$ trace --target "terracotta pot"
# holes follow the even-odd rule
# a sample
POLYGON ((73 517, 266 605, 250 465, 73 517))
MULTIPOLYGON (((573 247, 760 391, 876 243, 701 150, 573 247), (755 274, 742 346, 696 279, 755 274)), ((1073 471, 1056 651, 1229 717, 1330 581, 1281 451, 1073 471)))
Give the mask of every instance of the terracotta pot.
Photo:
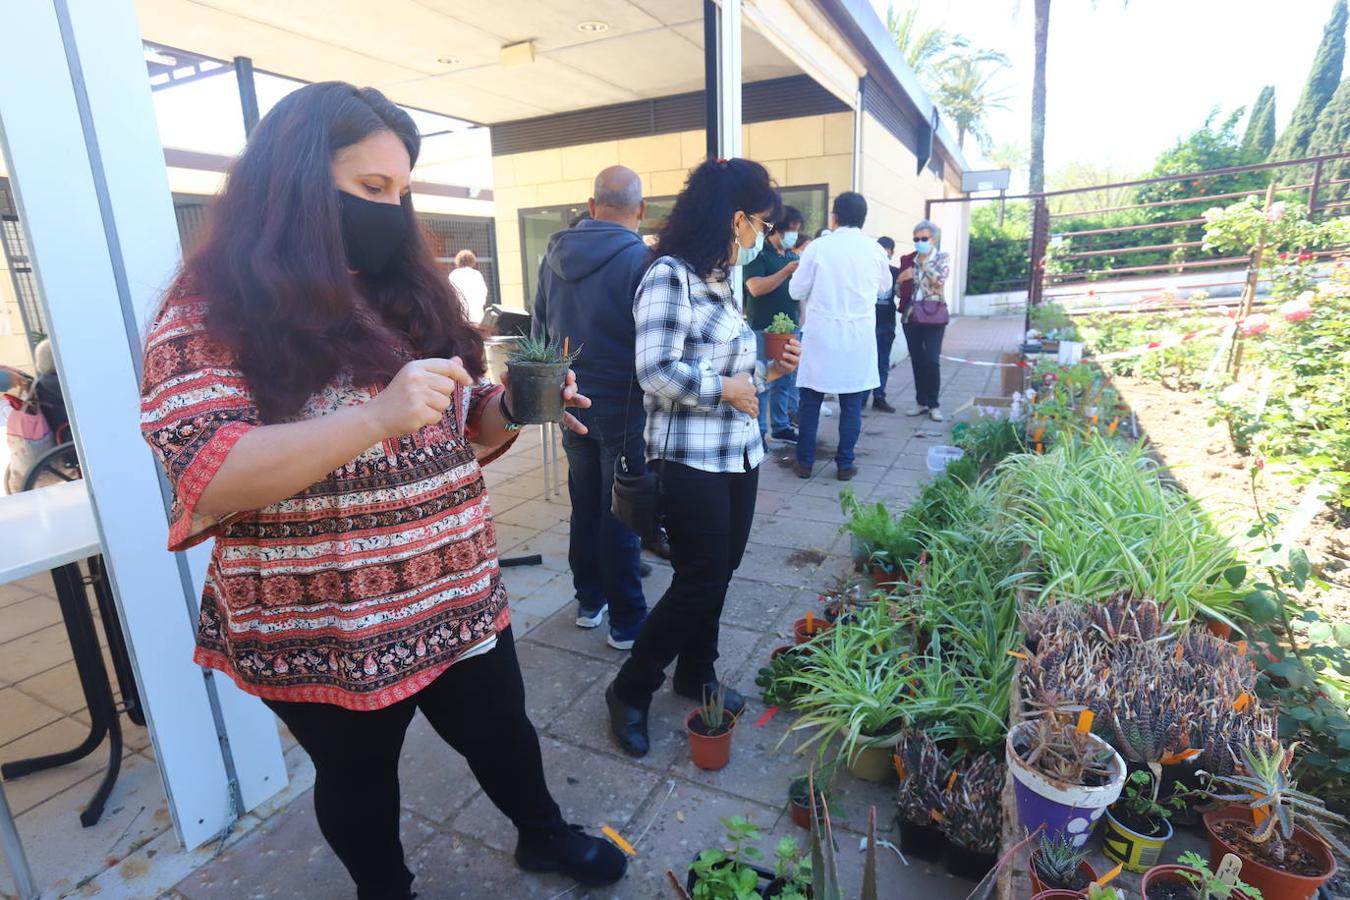
POLYGON ((1171 884, 1188 887, 1192 887, 1191 883, 1182 873, 1188 873, 1198 876, 1200 871, 1189 867, 1177 865, 1159 865, 1151 868, 1145 873, 1141 881, 1140 891, 1144 900, 1148 900, 1148 890, 1152 885, 1171 884))
MULTIPOLYGON (((1047 891, 1060 891, 1064 889, 1046 887, 1038 876, 1034 861, 1041 852, 1038 848, 1031 853, 1031 862, 1027 868, 1032 885, 1032 895, 1038 895, 1047 891)), ((1079 872, 1085 875, 1090 883, 1098 878, 1095 870, 1090 863, 1085 860, 1079 865, 1079 872)), ((1067 893, 1081 896, 1081 893, 1071 891, 1067 893)))
POLYGON ((730 721, 730 726, 724 733, 716 735, 705 735, 697 733, 691 725, 701 712, 697 709, 690 712, 686 719, 686 729, 689 739, 692 759, 695 765, 701 769, 713 771, 725 768, 729 762, 731 754, 732 740, 736 725, 736 718, 727 713, 727 717, 730 721))
POLYGON ((767 360, 783 361, 783 356, 787 343, 795 336, 790 333, 773 333, 766 331, 764 335, 764 353, 767 360))
POLYGON ((1211 846, 1211 868, 1216 870, 1225 853, 1233 853, 1242 860, 1241 879, 1261 891, 1264 900, 1306 900, 1317 895, 1319 888, 1335 874, 1337 867, 1335 859, 1328 848, 1315 836, 1304 828, 1296 828, 1292 840, 1307 852, 1322 861, 1326 871, 1318 876, 1303 876, 1281 871, 1246 857, 1217 834, 1214 829, 1220 822, 1236 820, 1251 822, 1251 810, 1245 807, 1228 807, 1204 813, 1203 821, 1211 846))
POLYGON ((1206 620, 1206 626, 1210 633, 1223 640, 1229 640, 1233 633, 1233 627, 1229 624, 1212 619, 1206 620))
POLYGON ((889 570, 877 564, 872 564, 870 572, 874 585, 877 589, 885 589, 894 587, 904 582, 903 572, 899 570, 889 570))
POLYGON ((774 660, 793 648, 791 645, 784 645, 776 648, 771 652, 770 661, 774 660))
POLYGON ((812 826, 811 819, 811 813, 808 805, 803 804, 795 800, 790 800, 790 816, 792 820, 796 825, 804 830, 810 831, 812 826))
POLYGON ((814 618, 811 625, 812 630, 808 631, 807 620, 803 618, 796 621, 793 627, 795 639, 798 645, 803 644, 826 631, 830 628, 830 624, 822 618, 814 618))
POLYGON ((1044 891, 1034 895, 1032 900, 1081 900, 1087 896, 1086 893, 1055 889, 1044 891))

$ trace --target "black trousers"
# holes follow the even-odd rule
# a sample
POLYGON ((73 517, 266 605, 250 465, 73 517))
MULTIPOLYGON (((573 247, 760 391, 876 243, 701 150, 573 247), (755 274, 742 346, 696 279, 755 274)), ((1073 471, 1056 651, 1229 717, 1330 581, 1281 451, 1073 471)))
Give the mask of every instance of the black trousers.
POLYGON ((731 577, 742 560, 753 519, 758 480, 758 468, 742 473, 712 473, 669 462, 661 462, 663 512, 672 555, 673 578, 669 588, 651 611, 615 683, 615 691, 623 702, 645 709, 664 679, 664 670, 676 660, 675 684, 695 688, 715 679, 720 618, 731 577))
POLYGON ((400 801, 398 762, 406 731, 416 710, 420 708, 438 734, 463 757, 489 798, 521 831, 546 833, 563 825, 563 818, 546 785, 538 737, 526 714, 523 685, 510 627, 505 629, 490 652, 454 664, 433 683, 411 698, 376 711, 352 711, 331 704, 266 701, 314 761, 316 772, 314 795, 316 816, 323 835, 356 883, 359 900, 409 898, 413 875, 406 866, 399 833, 400 801))
POLYGON ((945 325, 922 325, 906 321, 902 327, 907 344, 913 373, 917 405, 931 409, 939 408, 940 378, 940 357, 945 325))
POLYGON ((875 398, 885 400, 890 370, 891 353, 896 336, 897 310, 893 298, 885 301, 878 301, 875 307, 876 317, 876 334, 880 384, 872 393, 875 398))

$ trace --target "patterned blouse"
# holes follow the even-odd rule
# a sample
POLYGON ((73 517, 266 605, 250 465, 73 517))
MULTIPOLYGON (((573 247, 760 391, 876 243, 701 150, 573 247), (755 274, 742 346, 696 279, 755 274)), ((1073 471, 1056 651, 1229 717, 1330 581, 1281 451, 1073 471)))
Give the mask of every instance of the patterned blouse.
POLYGON ((704 280, 679 259, 665 255, 654 262, 639 285, 635 302, 636 338, 636 374, 645 392, 647 458, 667 460, 709 472, 746 472, 759 465, 765 453, 757 419, 722 401, 720 377, 748 373, 759 383, 756 337, 744 318, 731 283, 719 272, 704 280))
MULTIPOLYGON (((377 710, 417 693, 464 655, 484 650, 510 620, 497 560, 495 532, 478 460, 471 444, 484 404, 502 388, 485 383, 458 390, 443 421, 411 435, 382 442, 295 496, 258 510, 217 518, 200 515, 195 506, 238 439, 261 422, 247 382, 227 351, 205 333, 205 301, 180 287, 171 295, 148 337, 142 395, 142 432, 164 466, 173 490, 169 550, 180 550, 215 537, 201 604, 195 662, 230 675, 242 689, 265 699, 328 703, 354 710, 377 710)), ((340 376, 311 398, 296 421, 368 401, 375 391, 340 376)))

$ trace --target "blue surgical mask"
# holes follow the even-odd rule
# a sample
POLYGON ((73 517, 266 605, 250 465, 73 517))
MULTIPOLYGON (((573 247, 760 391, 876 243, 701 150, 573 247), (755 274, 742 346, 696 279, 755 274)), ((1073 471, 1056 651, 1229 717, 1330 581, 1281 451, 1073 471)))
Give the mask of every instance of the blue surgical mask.
POLYGON ((747 248, 738 244, 738 256, 736 265, 741 266, 747 265, 758 257, 762 251, 764 243, 764 235, 763 231, 757 229, 755 242, 754 246, 747 248))
POLYGON ((915 241, 914 244, 916 252, 920 254, 927 254, 931 248, 931 242, 926 240, 922 240, 920 241, 915 241))
POLYGON ((781 239, 784 249, 791 249, 796 245, 798 238, 798 232, 792 231, 782 233, 781 239))

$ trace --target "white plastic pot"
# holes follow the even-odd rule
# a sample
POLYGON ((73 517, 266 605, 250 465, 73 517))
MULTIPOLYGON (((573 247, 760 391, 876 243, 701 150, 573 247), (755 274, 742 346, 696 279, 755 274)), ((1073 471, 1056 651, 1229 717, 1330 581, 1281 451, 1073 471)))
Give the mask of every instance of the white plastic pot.
POLYGON ((964 449, 945 445, 938 445, 929 448, 927 456, 927 471, 930 476, 935 477, 943 473, 950 462, 961 459, 964 455, 964 449))

